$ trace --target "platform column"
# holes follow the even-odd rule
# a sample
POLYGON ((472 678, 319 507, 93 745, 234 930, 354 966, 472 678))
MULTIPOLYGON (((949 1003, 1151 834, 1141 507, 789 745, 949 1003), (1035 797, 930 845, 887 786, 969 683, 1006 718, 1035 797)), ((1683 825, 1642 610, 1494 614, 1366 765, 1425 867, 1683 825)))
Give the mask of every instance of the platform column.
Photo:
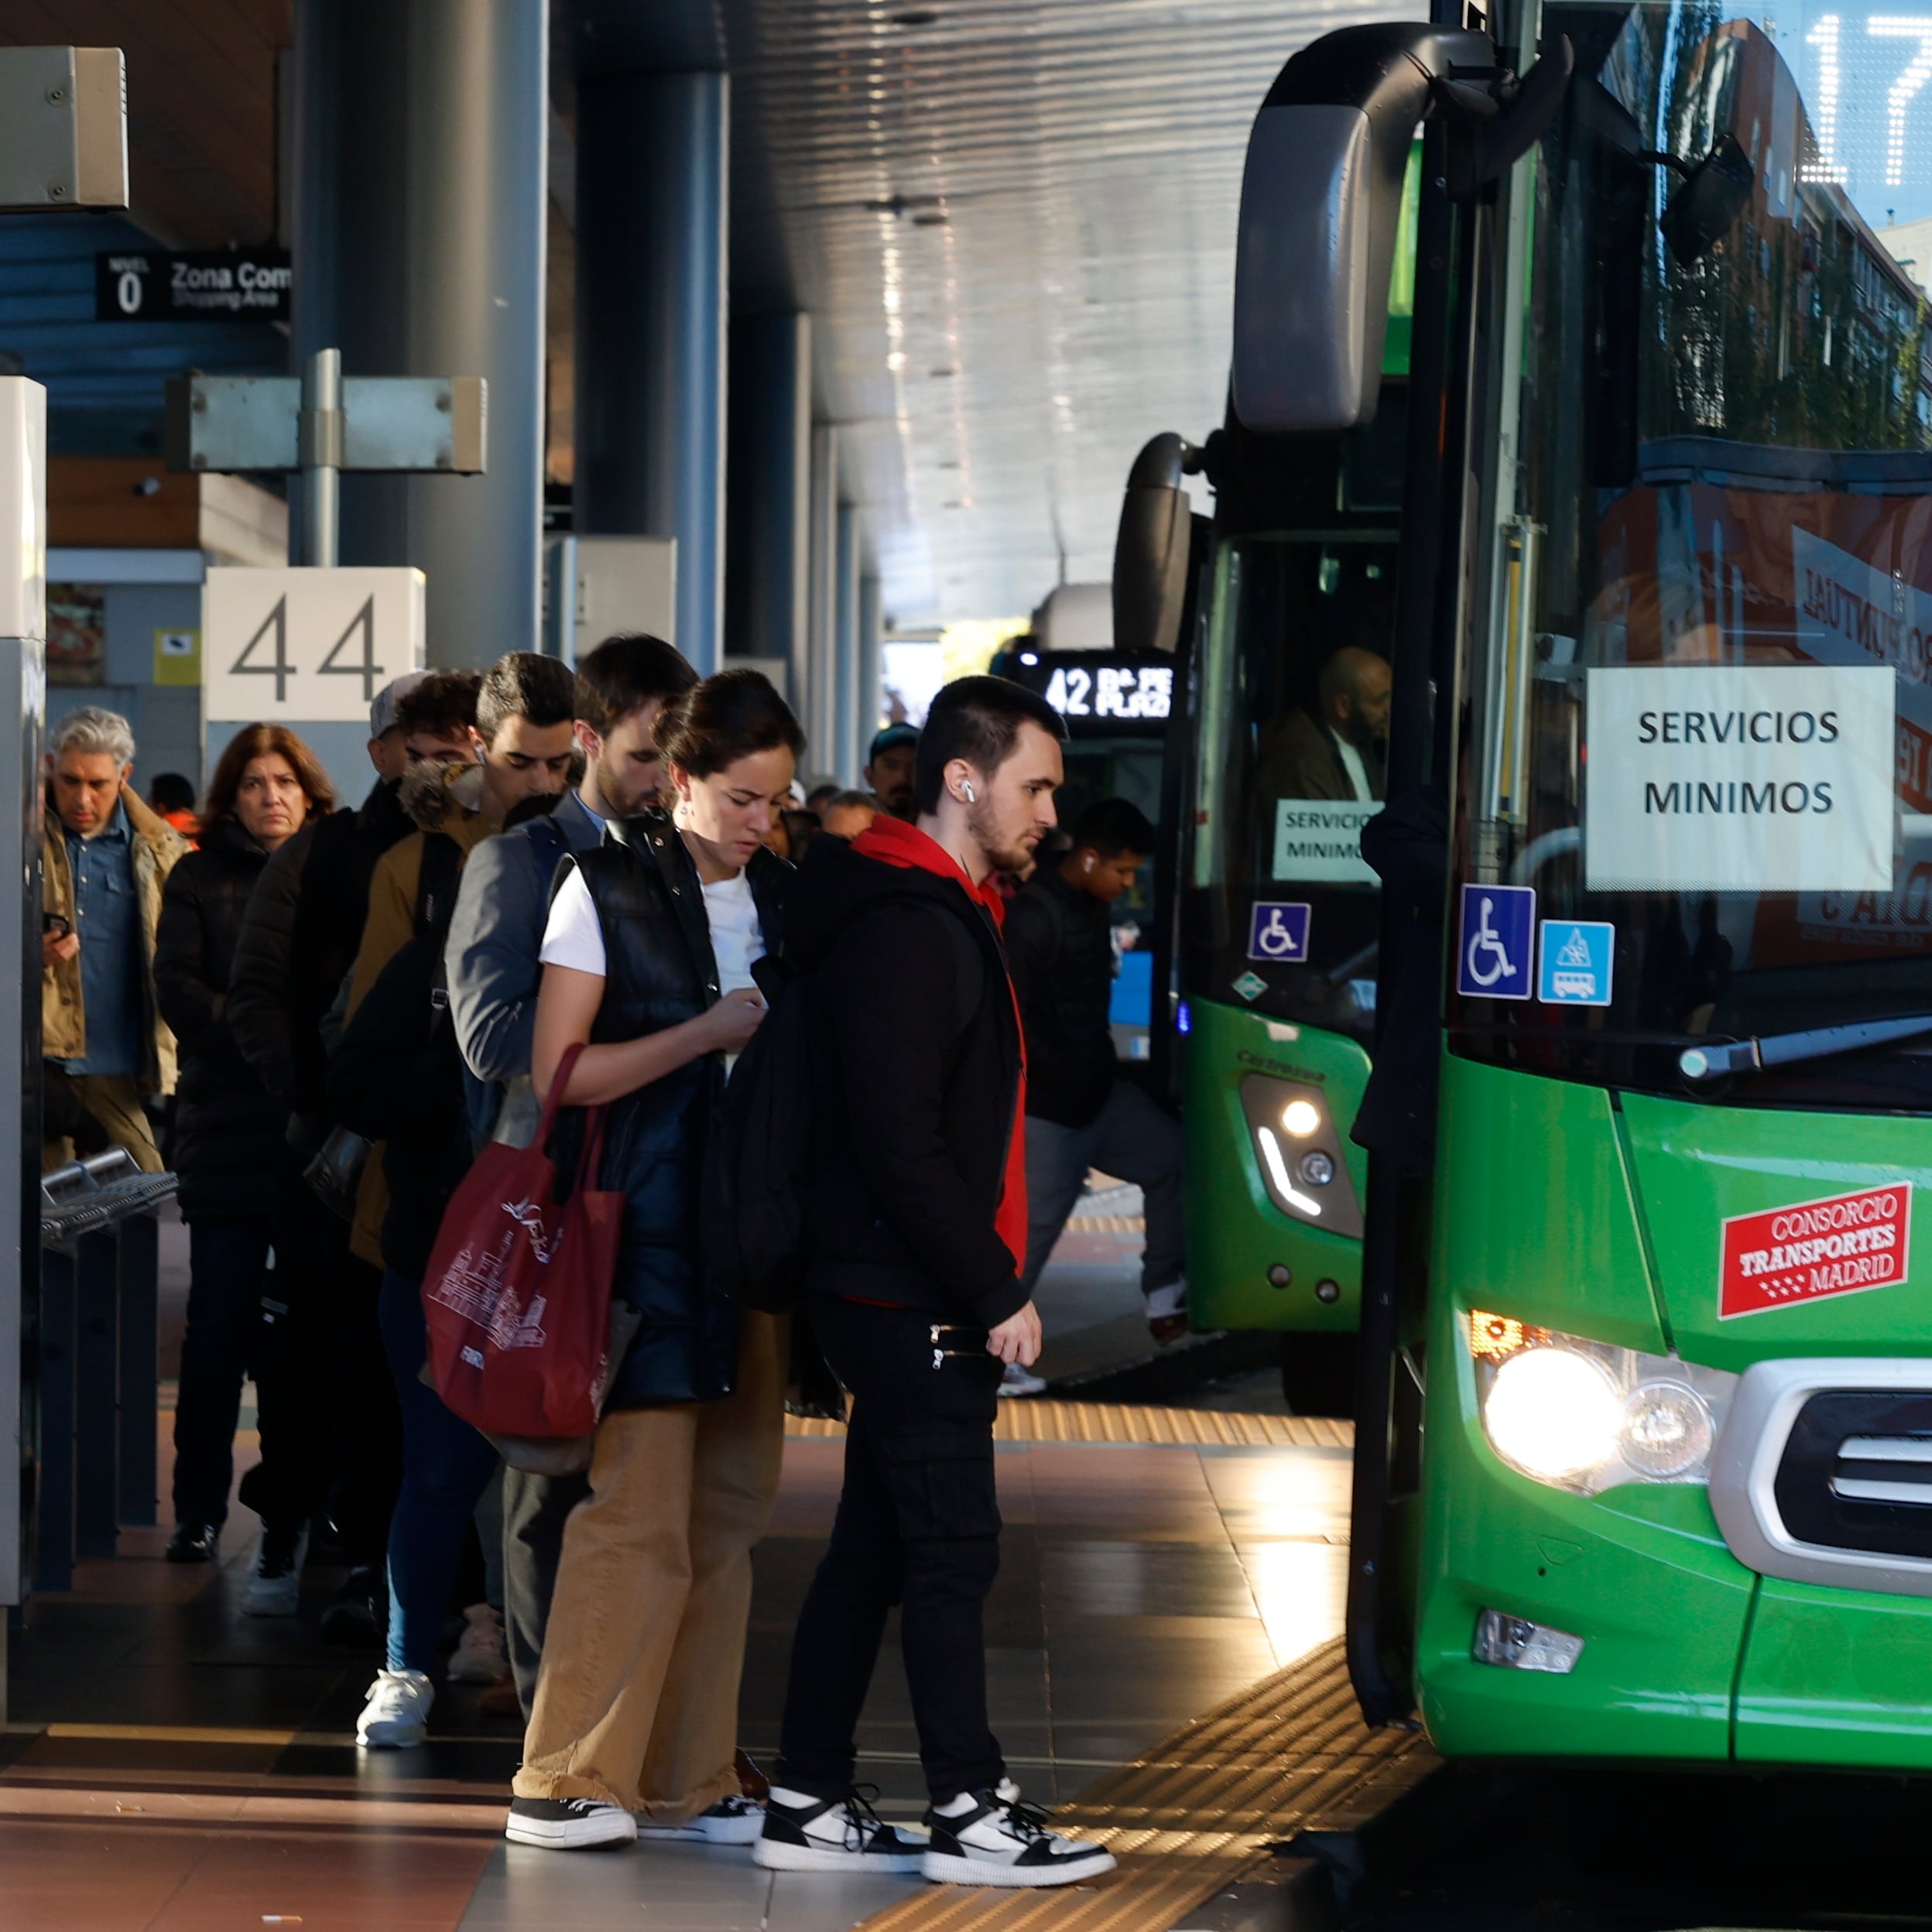
POLYGON ((811 320, 800 313, 735 318, 731 326, 725 637, 731 655, 781 663, 793 699, 803 690, 810 595, 811 320))
POLYGON ((881 583, 877 575, 868 573, 860 577, 858 584, 858 667, 856 710, 858 753, 862 766, 855 769, 854 780, 868 753, 871 739, 877 729, 882 707, 882 618, 881 583))
POLYGON ((809 598, 806 672, 802 694, 793 703, 808 736, 803 769, 814 778, 847 776, 837 771, 838 755, 837 699, 838 436, 835 426, 820 423, 812 428, 810 457, 809 598))
POLYGON ((549 9, 542 0, 304 0, 297 9, 294 207, 294 367, 317 349, 340 348, 344 374, 481 375, 488 383, 487 472, 474 478, 344 476, 341 482, 341 563, 415 565, 426 572, 428 658, 437 666, 482 666, 507 650, 540 646, 549 9))
POLYGON ((838 774, 847 785, 855 784, 861 766, 859 733, 859 512, 854 504, 841 502, 837 512, 834 554, 836 579, 836 736, 838 774))
POLYGON ((722 655, 728 235, 728 78, 719 72, 598 74, 581 80, 577 102, 576 458, 573 524, 578 534, 670 536, 677 540, 676 645, 703 675, 717 669, 722 655))

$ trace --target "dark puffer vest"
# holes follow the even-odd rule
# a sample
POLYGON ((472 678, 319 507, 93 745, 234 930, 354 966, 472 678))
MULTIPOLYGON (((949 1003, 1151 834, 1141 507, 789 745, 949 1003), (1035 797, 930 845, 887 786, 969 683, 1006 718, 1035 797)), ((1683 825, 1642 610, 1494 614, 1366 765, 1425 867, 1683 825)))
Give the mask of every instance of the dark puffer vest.
MULTIPOLYGON (((714 1399, 732 1392, 737 1364, 738 1309, 711 1288, 701 1252, 699 1208, 710 1116, 724 1079, 721 1055, 710 1054, 610 1105, 600 1187, 627 1196, 615 1291, 640 1312, 643 1322, 614 1380, 607 1406, 625 1410, 714 1399)), ((632 1040, 696 1017, 719 999, 719 982, 699 874, 667 814, 656 812, 610 825, 601 846, 569 855, 558 870, 560 882, 573 865, 582 872, 598 913, 608 961, 604 999, 591 1036, 594 1044, 632 1040)), ((767 953, 776 955, 782 941, 782 905, 791 866, 762 849, 746 869, 767 953)), ((565 1114, 553 1148, 561 1175, 574 1170, 584 1115, 574 1108, 565 1114)))

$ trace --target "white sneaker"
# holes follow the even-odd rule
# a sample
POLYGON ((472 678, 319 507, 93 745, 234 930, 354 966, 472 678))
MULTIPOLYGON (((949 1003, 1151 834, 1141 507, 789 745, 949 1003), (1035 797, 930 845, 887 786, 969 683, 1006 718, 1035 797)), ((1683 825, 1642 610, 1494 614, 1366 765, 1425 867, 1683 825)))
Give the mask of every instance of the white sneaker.
POLYGON ((636 1819, 632 1813, 611 1803, 585 1799, 534 1799, 513 1797, 504 1834, 512 1842, 552 1849, 582 1849, 634 1842, 638 1834, 636 1819))
POLYGON ((855 1787, 841 1799, 820 1799, 774 1786, 767 1802, 762 1833, 752 1850, 753 1863, 765 1869, 786 1871, 850 1871, 915 1874, 920 1870, 923 1846, 922 1840, 886 1824, 879 1817, 863 1792, 855 1787))
POLYGON ((366 1704, 356 1724, 358 1745, 369 1749, 409 1749, 423 1743, 426 1733, 426 1719, 433 1701, 433 1688, 428 1677, 420 1671, 382 1670, 368 1691, 366 1704))
POLYGON ((450 1683, 493 1684, 500 1680, 507 1666, 505 1631, 500 1613, 488 1604, 478 1604, 464 1610, 465 1629, 446 1669, 446 1680, 450 1683))
POLYGON ((693 1841, 732 1845, 756 1844, 765 1825, 766 1808, 761 1802, 734 1793, 695 1817, 679 1824, 639 1818, 636 1836, 643 1841, 693 1841))
POLYGON ((1002 1397, 1022 1397, 1037 1395, 1045 1391, 1048 1385, 1045 1379, 1032 1372, 1016 1362, 1005 1364, 998 1394, 1002 1397))
POLYGON ((292 1538, 286 1533, 264 1528, 259 1540, 255 1560, 242 1591, 242 1607, 248 1615, 259 1616, 293 1616, 297 1613, 302 1572, 310 1536, 306 1527, 292 1538))
POLYGON ((1046 1828, 1046 1813, 1021 1803, 1016 1784, 1004 1780, 996 1787, 970 1794, 971 1802, 951 1816, 930 1809, 925 1815, 931 1838, 920 1866, 925 1877, 937 1882, 994 1887, 1046 1887, 1074 1883, 1112 1871, 1117 1861, 1100 1845, 1053 1832, 1046 1828))

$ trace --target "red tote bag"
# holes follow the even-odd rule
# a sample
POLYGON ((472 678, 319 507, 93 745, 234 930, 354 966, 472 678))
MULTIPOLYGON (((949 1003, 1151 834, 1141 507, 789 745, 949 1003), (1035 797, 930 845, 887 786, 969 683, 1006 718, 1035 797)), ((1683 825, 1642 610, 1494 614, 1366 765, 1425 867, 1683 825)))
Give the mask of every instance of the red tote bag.
POLYGON ((447 1407, 491 1436, 541 1438, 587 1437, 594 1431, 614 1365, 609 1358, 609 1307, 625 1197, 597 1189, 606 1110, 587 1109, 580 1160, 567 1201, 557 1206, 556 1168, 547 1152, 560 1096, 581 1047, 572 1046, 562 1058, 533 1145, 522 1149, 492 1142, 483 1149, 445 1211, 422 1288, 430 1378, 447 1407))

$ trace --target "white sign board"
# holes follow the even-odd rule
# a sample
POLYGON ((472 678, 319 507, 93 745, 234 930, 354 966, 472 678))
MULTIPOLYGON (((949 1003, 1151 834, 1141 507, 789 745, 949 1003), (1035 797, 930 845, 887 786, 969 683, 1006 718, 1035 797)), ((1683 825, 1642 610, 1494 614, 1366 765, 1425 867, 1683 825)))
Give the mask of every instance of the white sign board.
POLYGON ((1362 825, 1383 809, 1381 801, 1282 799, 1276 802, 1273 875, 1276 879, 1375 885, 1379 877, 1360 855, 1360 834, 1362 825))
POLYGON ((204 594, 203 649, 206 720, 213 722, 290 720, 350 722, 366 720, 374 696, 393 678, 424 666, 426 649, 425 579, 422 571, 406 567, 369 568, 209 569, 204 594))
POLYGON ((1888 668, 1685 666, 1592 667, 1587 674, 1584 852, 1587 889, 1594 891, 1886 892, 1893 883, 1896 828, 1894 790, 1896 674, 1888 668))

